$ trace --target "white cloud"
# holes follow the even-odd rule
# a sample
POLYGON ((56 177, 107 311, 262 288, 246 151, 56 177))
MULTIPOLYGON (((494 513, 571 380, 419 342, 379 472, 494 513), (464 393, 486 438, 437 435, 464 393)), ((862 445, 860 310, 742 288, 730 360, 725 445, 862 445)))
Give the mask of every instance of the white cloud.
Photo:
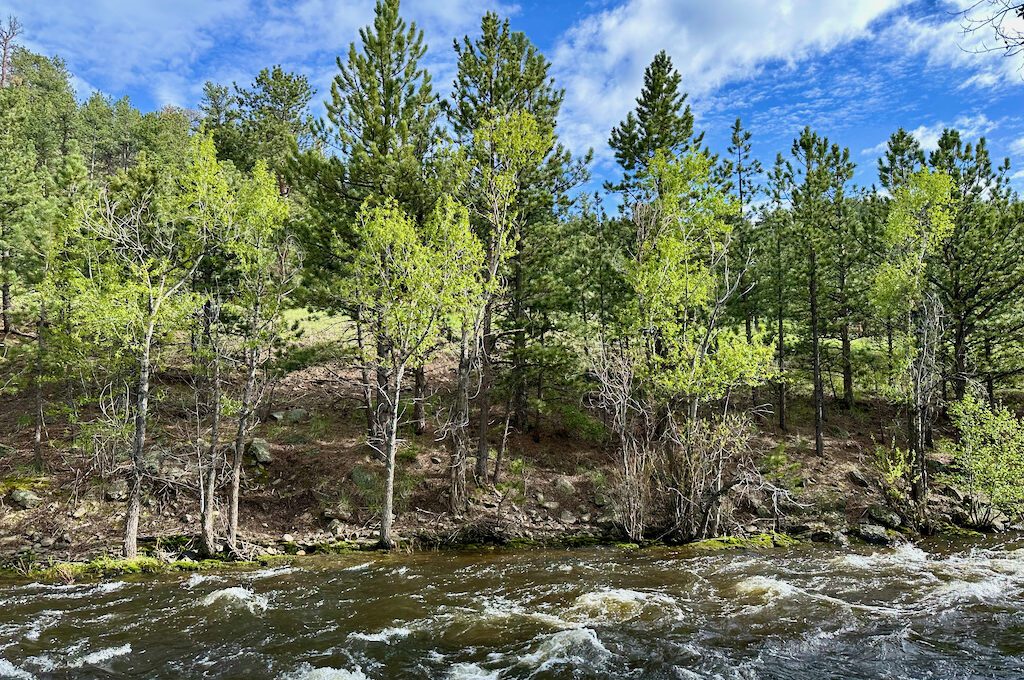
POLYGON ((563 36, 553 55, 558 82, 568 91, 562 127, 570 145, 579 150, 591 146, 607 159, 606 141, 609 130, 631 109, 642 84, 642 72, 658 49, 667 49, 684 78, 684 89, 698 96, 708 93, 726 83, 749 77, 770 63, 793 69, 805 57, 830 51, 838 45, 870 34, 874 21, 905 4, 905 0, 868 0, 852 3, 842 0, 797 1, 755 0, 727 0, 711 3, 695 0, 629 0, 623 4, 597 13, 580 21, 563 36))
MULTIPOLYGON (((348 45, 358 38, 358 29, 372 20, 374 0, 177 0, 168 3, 133 0, 46 0, 13 0, 8 10, 19 17, 26 28, 24 43, 32 50, 65 57, 80 87, 95 85, 116 96, 130 89, 145 89, 157 104, 195 105, 205 80, 248 83, 259 69, 277 63, 306 75, 323 98, 336 71, 335 56, 347 54, 348 45)), ((402 5, 402 15, 423 29, 429 48, 427 60, 438 88, 445 92, 455 72, 452 39, 477 30, 481 14, 492 8, 507 14, 516 9, 500 0, 406 0, 402 5)))
MULTIPOLYGON (((999 123, 992 120, 982 112, 975 115, 963 115, 958 117, 952 122, 940 121, 930 124, 922 124, 909 132, 917 140, 925 151, 930 151, 935 149, 944 130, 952 128, 958 130, 965 140, 972 141, 977 138, 988 134, 999 127, 999 123)), ((872 147, 863 149, 861 154, 867 156, 878 156, 885 152, 888 142, 887 138, 872 147)))
POLYGON ((1024 137, 1021 137, 1011 142, 1009 148, 1011 153, 1018 156, 1024 157, 1024 137))
MULTIPOLYGON (((978 22, 990 7, 989 3, 972 0, 946 0, 933 14, 938 20, 900 17, 886 30, 884 38, 890 43, 900 45, 908 51, 926 55, 929 65, 935 67, 964 69, 971 73, 962 83, 961 88, 977 87, 982 89, 1022 83, 1022 68, 1024 64, 1020 57, 1008 58, 997 41, 993 27, 978 22)), ((1004 29, 1020 32, 1024 30, 1024 20, 1010 14, 1004 23, 1004 29)))

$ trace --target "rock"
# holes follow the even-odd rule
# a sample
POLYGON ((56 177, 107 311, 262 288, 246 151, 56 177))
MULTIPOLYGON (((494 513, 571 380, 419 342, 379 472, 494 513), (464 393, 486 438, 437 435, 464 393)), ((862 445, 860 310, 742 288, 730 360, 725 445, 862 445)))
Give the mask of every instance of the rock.
POLYGON ((129 490, 127 481, 123 479, 117 479, 109 484, 104 494, 105 501, 114 502, 125 502, 128 500, 129 490))
POLYGON ((902 524, 902 520, 900 516, 888 508, 882 505, 875 504, 869 507, 867 513, 869 518, 881 526, 891 529, 898 529, 902 524))
POLYGON ((944 490, 945 495, 949 497, 952 500, 957 503, 963 503, 965 499, 965 496, 957 487, 949 485, 944 490))
POLYGON ((590 513, 583 513, 585 514, 581 515, 580 520, 583 523, 590 523, 592 516, 590 513))
POLYGON ((888 546, 892 544, 893 542, 885 528, 876 524, 862 523, 856 528, 855 532, 858 537, 864 541, 871 544, 888 546))
POLYGON ((25 489, 15 489, 9 494, 9 499, 12 504, 22 510, 27 510, 36 507, 42 501, 33 491, 25 489))
POLYGON ((71 514, 71 517, 75 519, 80 519, 87 514, 87 508, 83 505, 78 505, 71 514))
POLYGON ((273 460, 269 444, 265 439, 259 438, 255 438, 247 444, 247 452, 256 464, 265 465, 270 464, 273 460))
POLYGON ((285 417, 285 412, 280 411, 270 413, 270 418, 275 421, 282 421, 285 417))
POLYGON ((299 549, 301 550, 297 550, 295 554, 297 556, 304 556, 307 554, 305 550, 299 549))
POLYGON ((563 510, 560 514, 558 518, 560 523, 567 524, 576 524, 577 519, 573 513, 568 510, 563 510))
POLYGON ((854 468, 849 471, 847 476, 850 482, 857 486, 864 488, 870 487, 870 482, 859 469, 854 468))
POLYGON ((340 501, 324 509, 322 514, 325 519, 347 521, 351 518, 351 510, 347 503, 342 501, 340 501))
POLYGON ((194 521, 194 517, 190 514, 186 513, 183 517, 182 519, 185 524, 192 524, 194 521))
POLYGON ((543 506, 544 502, 545 502, 545 497, 542 493, 538 492, 537 492, 535 496, 536 500, 538 504, 543 506))
POLYGON ((52 547, 56 542, 53 537, 48 536, 41 539, 40 544, 41 547, 46 548, 52 547))
POLYGON ((434 455, 430 459, 432 464, 439 465, 442 463, 442 458, 439 456, 434 455))
POLYGON ((306 409, 300 408, 292 408, 285 412, 283 416, 284 421, 291 424, 301 423, 309 419, 309 413, 306 409))
POLYGON ((550 511, 554 511, 559 509, 560 505, 557 501, 547 501, 545 502, 541 502, 540 505, 543 508, 550 511))
POLYGON ((610 498, 606 494, 600 493, 596 493, 593 501, 595 506, 603 508, 610 504, 610 498))
POLYGON ((285 543, 294 543, 295 541, 294 537, 290 534, 286 533, 281 537, 281 541, 285 543))
POLYGON ((559 493, 567 495, 573 495, 576 493, 576 489, 572 482, 567 478, 563 477, 558 477, 554 483, 554 487, 559 493))
POLYGON ((328 527, 329 532, 336 538, 340 537, 344 533, 345 529, 344 523, 337 519, 332 519, 329 524, 328 527))

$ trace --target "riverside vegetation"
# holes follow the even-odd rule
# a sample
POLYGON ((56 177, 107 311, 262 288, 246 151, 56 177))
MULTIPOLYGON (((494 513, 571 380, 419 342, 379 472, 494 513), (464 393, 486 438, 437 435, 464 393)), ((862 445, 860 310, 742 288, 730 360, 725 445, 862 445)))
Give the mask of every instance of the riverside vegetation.
POLYGON ((891 135, 872 187, 855 187, 849 149, 807 127, 768 169, 754 159, 752 136, 737 118, 726 150, 706 147, 669 54, 660 52, 647 68, 635 108, 609 135, 621 175, 598 196, 584 194, 591 155, 575 156, 559 142, 557 120, 563 97, 544 55, 496 14, 485 14, 478 33, 454 44, 458 65, 450 99, 440 99, 424 66, 423 32, 402 20, 398 0, 379 0, 373 22, 342 57, 321 120, 309 113, 315 94, 304 76, 272 66, 247 86, 207 83, 198 111, 170 108, 147 113, 98 93, 80 100, 64 62, 20 47, 17 21, 3 27, 0 87, 0 400, 0 552, 6 565, 70 580, 92 573, 201 568, 203 558, 261 559, 268 554, 484 543, 704 542, 703 548, 765 547, 797 539, 891 543, 901 536, 1011 529, 1024 509, 1024 430, 1017 414, 1024 361, 1024 204, 1008 184, 1009 163, 993 160, 986 142, 946 129, 930 154, 902 128, 891 135), (88 567, 55 563, 96 558, 88 567))

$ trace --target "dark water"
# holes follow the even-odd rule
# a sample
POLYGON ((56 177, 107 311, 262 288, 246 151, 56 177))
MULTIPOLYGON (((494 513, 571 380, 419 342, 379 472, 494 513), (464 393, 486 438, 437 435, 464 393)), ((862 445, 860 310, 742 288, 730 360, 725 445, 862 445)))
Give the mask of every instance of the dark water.
POLYGON ((293 565, 247 573, 153 578, 67 586, 0 583, 0 677, 23 678, 546 678, 711 678, 735 679, 904 678, 1023 678, 1024 666, 1024 542, 1006 539, 967 546, 934 545, 883 551, 835 551, 812 546, 783 551, 691 557, 673 550, 635 552, 610 548, 586 550, 305 559, 293 565))

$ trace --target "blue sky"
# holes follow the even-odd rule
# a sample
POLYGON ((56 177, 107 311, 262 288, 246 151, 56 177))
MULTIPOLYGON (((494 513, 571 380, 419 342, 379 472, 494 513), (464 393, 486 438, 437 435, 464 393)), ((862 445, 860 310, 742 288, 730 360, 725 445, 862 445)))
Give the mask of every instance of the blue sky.
MULTIPOLYGON (((529 0, 405 0, 402 13, 424 28, 430 48, 428 62, 439 90, 448 90, 455 69, 452 39, 477 32, 480 14, 491 8, 511 18, 514 29, 525 31, 553 62, 554 76, 568 92, 560 123, 562 137, 577 153, 594 147, 596 180, 615 173, 606 144, 609 129, 633 106, 645 66, 658 49, 667 49, 681 72, 700 128, 715 151, 726 148, 731 122, 739 115, 753 132, 755 153, 768 163, 807 124, 849 148, 859 167, 854 181, 866 185, 875 181, 875 160, 888 134, 900 126, 913 131, 928 149, 945 126, 957 126, 971 138, 986 135, 995 158, 1011 157, 1015 187, 1024 191, 1024 74, 1020 63, 993 53, 976 53, 986 35, 964 35, 957 12, 968 0, 594 0, 582 2, 529 0)), ((261 67, 276 64, 306 74, 320 93, 325 93, 336 70, 335 61, 372 15, 372 0, 0 0, 0 16, 15 14, 27 28, 23 42, 33 50, 62 56, 75 74, 80 97, 96 89, 117 97, 126 94, 144 110, 166 105, 196 106, 204 80, 247 83, 261 67)))

